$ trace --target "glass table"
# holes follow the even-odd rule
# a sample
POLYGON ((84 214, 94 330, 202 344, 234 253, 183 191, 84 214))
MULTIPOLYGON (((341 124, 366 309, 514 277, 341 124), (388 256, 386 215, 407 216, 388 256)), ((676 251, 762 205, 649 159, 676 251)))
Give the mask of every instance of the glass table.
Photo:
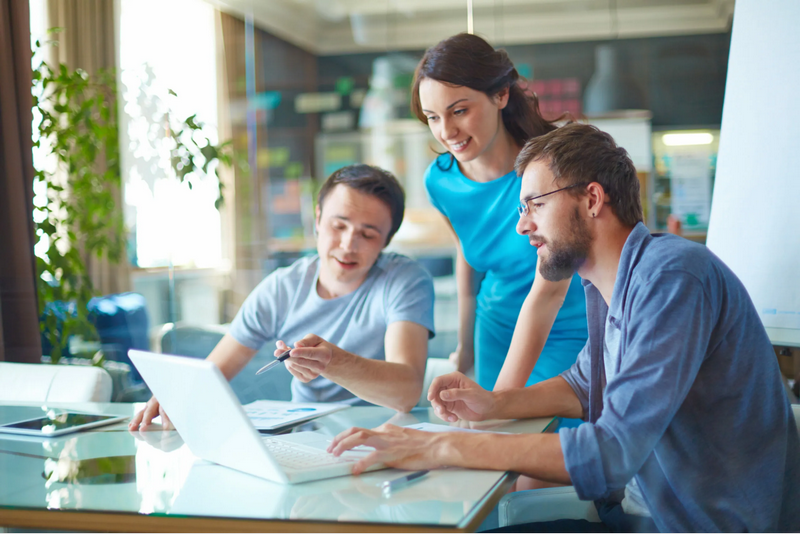
MULTIPOLYGON (((81 531, 416 531, 468 531, 476 529, 515 480, 514 473, 450 468, 436 470, 387 497, 382 493, 379 483, 399 477, 408 472, 392 469, 293 485, 277 484, 202 460, 192 455, 176 431, 129 432, 125 422, 53 438, 36 438, 0 433, 0 526, 81 531)), ((318 419, 299 428, 333 436, 352 426, 371 428, 387 422, 403 425, 425 422, 444 424, 430 408, 418 408, 405 415, 381 407, 353 407, 318 419)), ((47 409, 70 409, 84 412, 131 415, 144 404, 84 403, 76 404, 20 404, 0 406, 0 423, 35 417, 47 409)), ((515 433, 535 433, 553 430, 555 419, 539 419, 472 423, 472 428, 515 433)))

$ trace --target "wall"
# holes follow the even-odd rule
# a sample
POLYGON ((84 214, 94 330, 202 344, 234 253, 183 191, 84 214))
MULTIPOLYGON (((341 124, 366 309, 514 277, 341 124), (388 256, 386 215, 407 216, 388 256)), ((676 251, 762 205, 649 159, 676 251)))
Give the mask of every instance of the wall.
MULTIPOLYGON (((665 127, 720 124, 731 36, 729 32, 717 34, 585 42, 518 45, 506 47, 510 56, 517 66, 528 65, 535 79, 577 77, 585 88, 594 71, 594 48, 599 44, 614 44, 628 72, 639 85, 648 108, 653 112, 653 127, 665 127)), ((367 88, 373 60, 382 54, 370 53, 319 57, 317 61, 319 90, 332 90, 335 80, 341 76, 353 76, 357 87, 367 88)), ((420 51, 403 53, 419 57, 424 53, 420 51)))

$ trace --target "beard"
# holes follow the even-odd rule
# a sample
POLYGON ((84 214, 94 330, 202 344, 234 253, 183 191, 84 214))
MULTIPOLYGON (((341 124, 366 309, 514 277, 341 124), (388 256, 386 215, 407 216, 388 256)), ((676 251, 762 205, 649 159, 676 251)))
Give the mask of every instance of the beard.
POLYGON ((570 217, 569 223, 568 236, 564 238, 559 237, 546 244, 549 251, 547 258, 539 258, 539 272, 545 279, 552 282, 560 281, 570 277, 580 268, 588 256, 592 241, 592 237, 585 222, 580 216, 577 207, 570 217))

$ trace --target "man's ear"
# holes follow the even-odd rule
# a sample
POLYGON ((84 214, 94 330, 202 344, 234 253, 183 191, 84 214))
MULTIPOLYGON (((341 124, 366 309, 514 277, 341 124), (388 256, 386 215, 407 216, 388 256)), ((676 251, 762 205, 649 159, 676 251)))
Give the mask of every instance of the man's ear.
POLYGON ((317 204, 315 208, 315 214, 314 231, 315 235, 317 235, 319 231, 319 227, 321 216, 321 209, 319 204, 317 204))
POLYGON ((608 198, 601 184, 597 182, 591 182, 586 186, 587 196, 587 204, 588 216, 591 218, 595 218, 600 215, 602 209, 607 204, 608 198))

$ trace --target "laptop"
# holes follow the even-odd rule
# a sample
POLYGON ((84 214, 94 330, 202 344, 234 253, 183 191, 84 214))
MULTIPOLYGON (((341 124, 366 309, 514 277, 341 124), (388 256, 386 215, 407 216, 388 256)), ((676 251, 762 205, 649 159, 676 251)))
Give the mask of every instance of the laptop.
MULTIPOLYGON (((326 452, 330 437, 316 432, 299 432, 281 436, 263 436, 256 430, 229 384, 217 366, 206 360, 133 350, 128 353, 132 362, 164 409, 183 440, 195 456, 236 470, 279 483, 296 483, 350 475, 354 463, 369 452, 349 451, 338 458, 326 452)), ((386 468, 381 463, 370 467, 368 471, 386 468)))

